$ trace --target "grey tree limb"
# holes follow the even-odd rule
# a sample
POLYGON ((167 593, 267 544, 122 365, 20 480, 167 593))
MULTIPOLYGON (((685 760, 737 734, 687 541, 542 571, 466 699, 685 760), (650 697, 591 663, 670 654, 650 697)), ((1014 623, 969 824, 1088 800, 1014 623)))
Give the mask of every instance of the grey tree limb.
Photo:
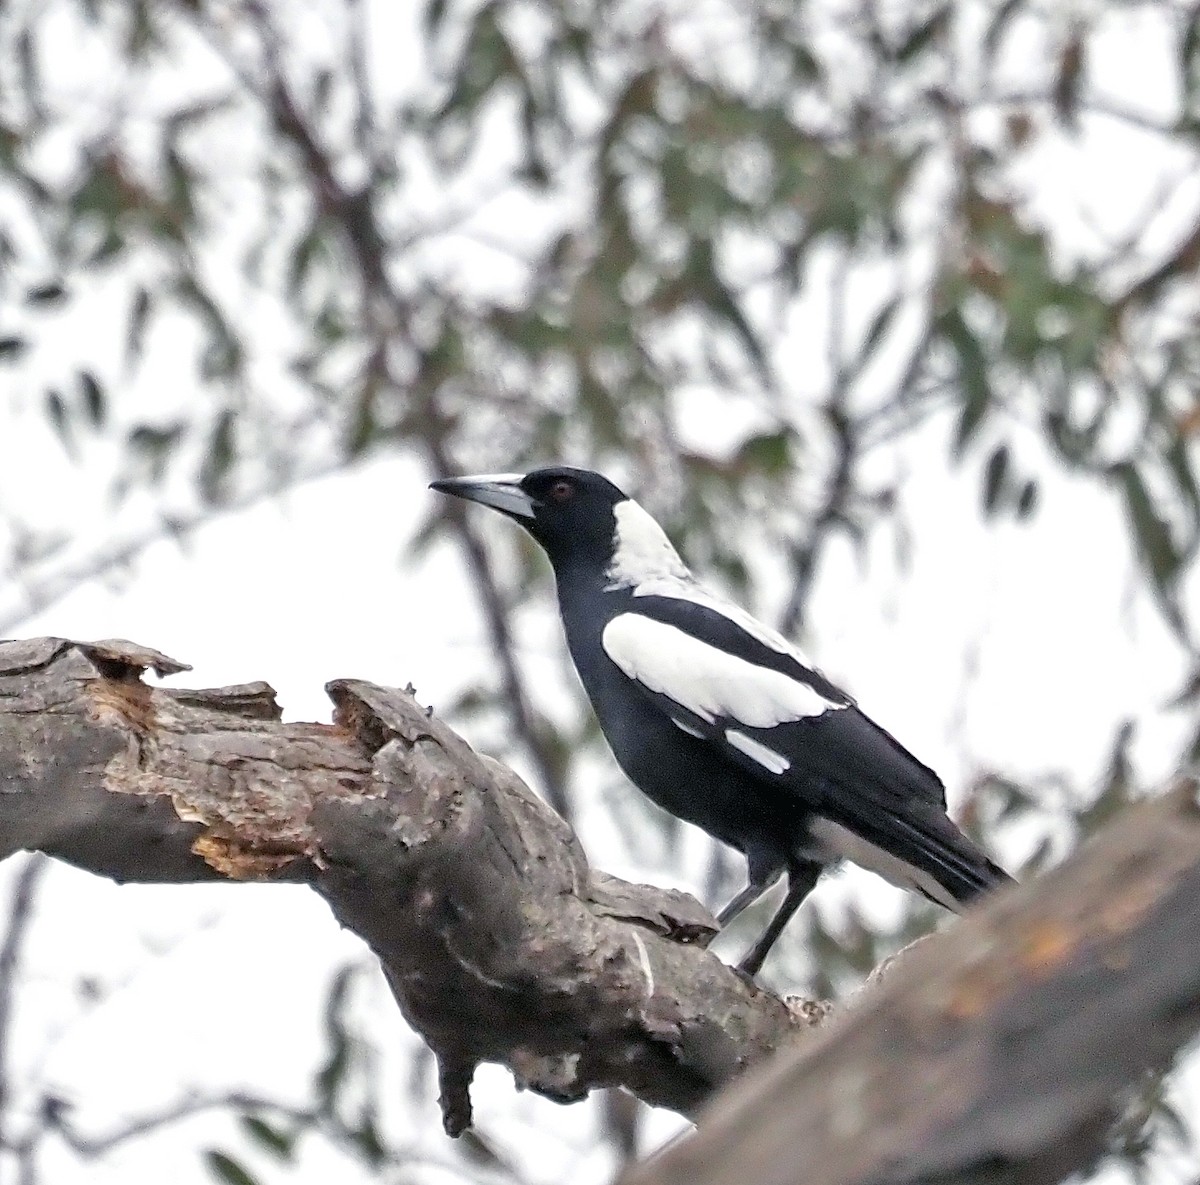
POLYGON ((488 1061, 506 1065, 522 1085, 559 1100, 576 1099, 599 1087, 623 1086, 647 1101, 691 1115, 714 1090, 791 1039, 811 1018, 747 982, 703 949, 716 927, 709 913, 686 894, 625 883, 591 870, 571 829, 501 764, 478 755, 407 693, 347 679, 326 685, 334 705, 333 724, 283 722, 272 690, 264 682, 205 691, 148 686, 143 670, 171 674, 187 668, 157 651, 122 641, 83 643, 45 638, 0 644, 0 858, 22 849, 41 851, 117 881, 286 880, 308 884, 325 898, 338 920, 363 938, 378 957, 401 1010, 439 1058, 445 1126, 456 1134, 470 1122, 469 1084, 476 1065, 488 1061))
POLYGON ((198 691, 148 686, 142 671, 178 672, 182 664, 132 643, 0 642, 0 856, 29 847, 122 881, 291 880, 311 885, 378 956, 401 1010, 438 1057, 444 1120, 455 1133, 470 1122, 470 1076, 483 1060, 504 1064, 528 1087, 564 1102, 614 1084, 691 1116, 718 1089, 775 1052, 779 1056, 732 1087, 700 1121, 699 1133, 626 1177, 626 1185, 701 1185, 952 1182, 1040 1185, 1061 1179, 1093 1158, 1125 1092, 1200 1030, 1200 802, 1195 781, 1125 812, 1095 841, 1050 875, 998 896, 908 952, 834 1020, 800 1040, 811 1015, 749 985, 702 948, 714 929, 710 915, 686 895, 628 884, 590 870, 571 829, 502 765, 478 755, 405 692, 347 679, 330 683, 333 724, 285 723, 266 684, 198 691))
POLYGON ((620 1185, 834 1185, 909 1185, 1049 1185, 1092 1163, 1124 1095, 1150 1069, 1161 1068, 1200 1028, 1200 785, 1188 779, 1169 795, 1130 808, 1062 867, 1013 891, 999 894, 943 933, 915 944, 841 1016, 732 1088, 700 1119, 698 1134, 623 1177, 620 1185))

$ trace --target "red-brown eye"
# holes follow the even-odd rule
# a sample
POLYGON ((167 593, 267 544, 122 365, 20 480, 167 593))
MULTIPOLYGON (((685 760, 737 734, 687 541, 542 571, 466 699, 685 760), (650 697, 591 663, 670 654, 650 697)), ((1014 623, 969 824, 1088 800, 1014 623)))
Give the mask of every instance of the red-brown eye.
POLYGON ((566 480, 558 480, 550 488, 550 494, 553 499, 558 502, 564 502, 570 498, 574 492, 574 487, 572 483, 566 480))

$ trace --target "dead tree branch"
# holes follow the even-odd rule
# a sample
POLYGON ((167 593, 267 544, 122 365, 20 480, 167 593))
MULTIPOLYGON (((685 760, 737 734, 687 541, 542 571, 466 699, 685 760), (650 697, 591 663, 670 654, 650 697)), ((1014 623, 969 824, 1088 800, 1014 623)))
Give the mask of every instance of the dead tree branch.
POLYGON ((476 753, 405 693, 354 680, 332 682, 333 724, 284 723, 265 683, 200 692, 147 686, 141 671, 182 669, 162 654, 124 642, 81 643, 43 639, 0 645, 0 855, 37 849, 121 881, 286 880, 308 883, 378 956, 402 1011, 439 1058, 444 1121, 456 1133, 470 1122, 469 1082, 479 1062, 501 1062, 526 1086, 564 1102, 603 1086, 621 1085, 645 1100, 691 1114, 717 1089, 776 1049, 781 1055, 718 1102, 695 1136, 627 1177, 628 1185, 697 1185, 956 1182, 1038 1185, 1059 1180, 1094 1157, 1125 1092, 1200 1030, 1200 800, 1195 782, 1131 810, 1060 870, 992 900, 915 949, 813 1038, 797 1042, 800 1012, 748 984, 701 948, 714 929, 707 912, 685 895, 623 883, 590 871, 572 831, 506 768, 476 753))
POLYGON ((747 983, 702 948, 716 927, 706 911, 685 894, 627 884, 591 870, 571 829, 502 765, 479 756, 406 693, 348 679, 329 684, 334 723, 285 723, 266 683, 202 691, 151 687, 140 676, 149 667, 164 675, 186 669, 160 653, 125 642, 79 643, 50 638, 0 644, 0 856, 36 849, 118 881, 291 880, 309 884, 326 899, 338 920, 361 936, 379 958, 402 1012, 440 1060, 444 1121, 456 1133, 470 1122, 469 1084, 478 1063, 506 1064, 521 1084, 558 1100, 577 1099, 598 1087, 623 1086, 647 1101, 691 1114, 719 1086, 790 1039, 804 1022, 777 999, 747 983))

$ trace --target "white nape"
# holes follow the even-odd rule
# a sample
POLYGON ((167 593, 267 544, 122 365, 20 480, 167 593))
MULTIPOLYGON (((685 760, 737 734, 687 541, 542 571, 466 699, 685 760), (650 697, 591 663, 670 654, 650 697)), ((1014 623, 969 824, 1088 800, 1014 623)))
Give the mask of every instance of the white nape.
POLYGON ((616 525, 613 537, 613 558, 605 573, 609 589, 635 588, 647 580, 667 577, 691 582, 690 573, 662 528, 644 508, 630 498, 612 507, 616 525))
POLYGON ((778 652, 789 655, 805 666, 812 665, 799 647, 775 630, 756 619, 743 608, 706 590, 696 580, 657 521, 635 501, 628 499, 615 505, 613 511, 616 523, 613 540, 613 558, 605 573, 608 590, 631 588, 635 597, 658 596, 689 601, 720 614, 737 625, 756 640, 778 652))

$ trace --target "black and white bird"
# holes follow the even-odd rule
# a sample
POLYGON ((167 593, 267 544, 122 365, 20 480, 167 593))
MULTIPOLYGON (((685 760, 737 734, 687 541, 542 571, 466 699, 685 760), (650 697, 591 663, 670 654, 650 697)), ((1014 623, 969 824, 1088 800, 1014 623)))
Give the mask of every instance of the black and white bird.
POLYGON ((519 474, 470 476, 433 482, 431 488, 493 508, 522 524, 545 549, 555 572, 561 614, 570 653, 612 751, 628 778, 661 807, 746 854, 750 881, 717 916, 724 926, 787 872, 787 896, 739 967, 752 976, 824 869, 846 858, 953 911, 1012 879, 948 818, 940 778, 865 714, 785 637, 698 583, 654 518, 607 479, 595 472, 560 466, 519 474))

